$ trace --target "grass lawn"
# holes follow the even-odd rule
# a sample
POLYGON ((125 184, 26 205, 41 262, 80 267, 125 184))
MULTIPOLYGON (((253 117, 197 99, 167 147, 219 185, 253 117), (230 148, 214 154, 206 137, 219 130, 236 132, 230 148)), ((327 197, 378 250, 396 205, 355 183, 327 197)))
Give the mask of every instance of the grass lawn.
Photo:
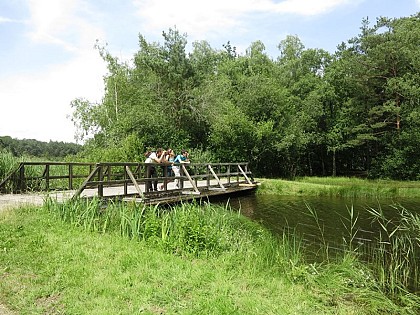
POLYGON ((257 179, 261 184, 258 192, 264 194, 291 195, 316 196, 358 197, 371 197, 390 198, 401 197, 408 198, 413 197, 420 198, 420 182, 414 181, 371 180, 354 178, 340 177, 302 177, 295 180, 271 179, 257 179))
MULTIPOLYGON (((46 208, 28 207, 0 212, 0 302, 16 314, 230 314, 414 314, 419 309, 407 302, 404 307, 396 305, 377 289, 375 281, 366 269, 349 255, 337 261, 318 265, 302 262, 298 250, 290 250, 297 245, 289 238, 274 242, 268 232, 256 225, 243 222, 244 218, 223 209, 214 213, 218 221, 230 216, 239 231, 222 231, 229 226, 218 227, 219 238, 230 237, 231 246, 215 253, 209 251, 190 254, 184 250, 168 250, 163 241, 169 241, 158 234, 146 239, 135 239, 121 236, 121 231, 115 230, 103 233, 88 231, 81 226, 64 222, 46 208)), ((209 233, 216 226, 202 226, 209 233)), ((187 211, 196 211, 194 205, 187 211)))

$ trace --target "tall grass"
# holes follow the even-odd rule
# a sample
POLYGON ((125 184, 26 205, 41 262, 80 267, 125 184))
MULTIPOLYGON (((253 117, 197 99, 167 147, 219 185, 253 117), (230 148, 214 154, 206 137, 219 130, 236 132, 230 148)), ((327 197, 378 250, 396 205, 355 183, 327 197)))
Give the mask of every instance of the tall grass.
POLYGON ((420 292, 420 216, 402 207, 398 207, 399 213, 399 217, 392 219, 386 218, 380 206, 378 209, 370 208, 368 210, 372 217, 372 223, 379 226, 380 232, 373 246, 368 247, 366 256, 375 273, 382 288, 394 297, 401 296, 401 292, 413 290, 420 292))
MULTIPOLYGON (((415 293, 419 293, 420 287, 420 216, 400 206, 395 206, 399 212, 398 218, 387 218, 379 205, 377 209, 371 207, 367 209, 371 216, 372 229, 379 230, 378 236, 369 241, 362 242, 356 238, 360 228, 357 227, 358 217, 355 213, 353 207, 348 208, 348 217, 341 217, 346 233, 343 237, 344 256, 350 255, 360 260, 368 265, 379 288, 389 296, 395 300, 400 300, 408 294, 415 293)), ((320 245, 321 251, 324 255, 323 260, 330 261, 330 245, 324 240, 324 227, 318 218, 316 210, 307 205, 310 216, 314 219, 315 223, 319 230, 321 243, 320 245)), ((420 302, 419 296, 414 298, 420 302)))
POLYGON ((17 166, 20 161, 19 159, 15 157, 9 152, 5 150, 0 150, 0 181, 1 181, 17 166))
POLYGON ((64 221, 89 231, 103 233, 114 233, 135 240, 144 241, 173 254, 192 257, 217 257, 228 254, 230 259, 235 260, 233 253, 240 253, 248 258, 256 269, 275 267, 279 270, 284 270, 298 263, 301 259, 301 242, 292 235, 279 239, 272 235, 269 231, 237 212, 232 210, 228 204, 224 207, 208 204, 188 203, 166 208, 155 206, 147 206, 133 202, 129 203, 111 202, 106 204, 98 199, 81 199, 71 200, 64 203, 60 203, 48 198, 43 206, 49 211, 64 221))

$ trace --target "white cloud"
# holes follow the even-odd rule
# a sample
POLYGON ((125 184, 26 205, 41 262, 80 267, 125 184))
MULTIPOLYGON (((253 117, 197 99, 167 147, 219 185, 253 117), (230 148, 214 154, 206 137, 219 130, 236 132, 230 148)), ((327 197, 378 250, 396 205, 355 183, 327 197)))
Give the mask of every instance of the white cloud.
MULTIPOLYGON (((99 101, 103 95, 103 76, 106 72, 106 66, 99 54, 93 47, 96 39, 102 37, 104 32, 95 24, 95 15, 89 11, 89 7, 84 0, 27 0, 30 15, 27 22, 28 34, 31 41, 26 42, 27 49, 43 50, 46 57, 42 68, 37 67, 38 71, 35 75, 29 67, 26 72, 0 78, 0 135, 8 135, 19 138, 33 138, 44 141, 74 141, 75 130, 73 124, 67 116, 71 114, 70 102, 77 97, 82 97, 94 102, 99 101), (58 64, 56 60, 57 50, 50 50, 50 45, 55 45, 70 53, 67 60, 58 64)), ((8 22, 8 19, 2 18, 0 21, 8 22)))
POLYGON ((307 15, 305 16, 314 15, 319 15, 328 12, 337 7, 352 2, 348 0, 287 0, 279 3, 272 3, 266 8, 271 8, 274 12, 283 13, 290 13, 300 15, 307 15))
POLYGON ((42 73, 34 75, 28 74, 10 77, 0 80, 0 102, 1 106, 0 135, 11 135, 18 138, 33 138, 44 141, 74 141, 75 130, 71 121, 66 117, 71 113, 70 102, 77 97, 84 97, 92 101, 100 101, 103 94, 103 85, 102 76, 105 71, 105 64, 93 48, 91 52, 82 54, 65 64, 53 67, 42 73))
POLYGON ((5 23, 25 23, 25 21, 15 19, 11 19, 6 17, 0 16, 0 24, 5 23))
POLYGON ((89 7, 88 3, 83 0, 28 0, 28 5, 30 13, 30 31, 29 35, 32 41, 39 43, 46 43, 58 45, 70 51, 76 51, 81 47, 88 45, 92 47, 94 39, 103 37, 103 32, 100 28, 96 26, 93 19, 87 19, 86 16, 94 16, 89 7))
POLYGON ((208 38, 211 34, 215 35, 229 31, 235 31, 235 33, 245 31, 245 26, 247 21, 247 17, 257 14, 268 14, 272 13, 283 14, 310 15, 317 15, 325 13, 339 6, 347 4, 351 2, 350 0, 286 0, 282 1, 266 0, 215 0, 211 1, 181 0, 176 1, 170 0, 133 0, 134 3, 138 10, 138 14, 143 24, 147 31, 152 32, 160 31, 175 26, 179 29, 188 33, 194 39, 201 38, 208 38))

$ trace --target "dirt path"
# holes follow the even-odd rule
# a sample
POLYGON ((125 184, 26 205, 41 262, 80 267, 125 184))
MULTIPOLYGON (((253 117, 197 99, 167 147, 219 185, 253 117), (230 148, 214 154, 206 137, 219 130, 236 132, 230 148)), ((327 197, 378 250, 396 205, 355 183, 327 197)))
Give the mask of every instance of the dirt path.
POLYGON ((13 313, 3 305, 1 303, 0 306, 0 315, 14 315, 14 313, 13 313))
POLYGON ((51 197, 53 199, 60 201, 66 200, 72 197, 75 191, 56 191, 58 192, 40 193, 36 193, 14 194, 0 194, 0 211, 6 209, 11 208, 15 208, 20 206, 31 205, 42 206, 47 196, 51 197))
POLYGON ((0 211, 4 209, 11 208, 13 208, 25 205, 42 205, 44 200, 44 196, 43 195, 31 194, 0 194, 0 211))

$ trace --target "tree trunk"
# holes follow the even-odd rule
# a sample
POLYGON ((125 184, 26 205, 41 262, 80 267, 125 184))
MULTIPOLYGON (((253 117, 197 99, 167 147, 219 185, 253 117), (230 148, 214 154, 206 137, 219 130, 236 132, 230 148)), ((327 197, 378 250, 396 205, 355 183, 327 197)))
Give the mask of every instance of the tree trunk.
POLYGON ((311 159, 310 152, 308 155, 309 172, 310 176, 314 175, 313 174, 312 164, 311 159))

